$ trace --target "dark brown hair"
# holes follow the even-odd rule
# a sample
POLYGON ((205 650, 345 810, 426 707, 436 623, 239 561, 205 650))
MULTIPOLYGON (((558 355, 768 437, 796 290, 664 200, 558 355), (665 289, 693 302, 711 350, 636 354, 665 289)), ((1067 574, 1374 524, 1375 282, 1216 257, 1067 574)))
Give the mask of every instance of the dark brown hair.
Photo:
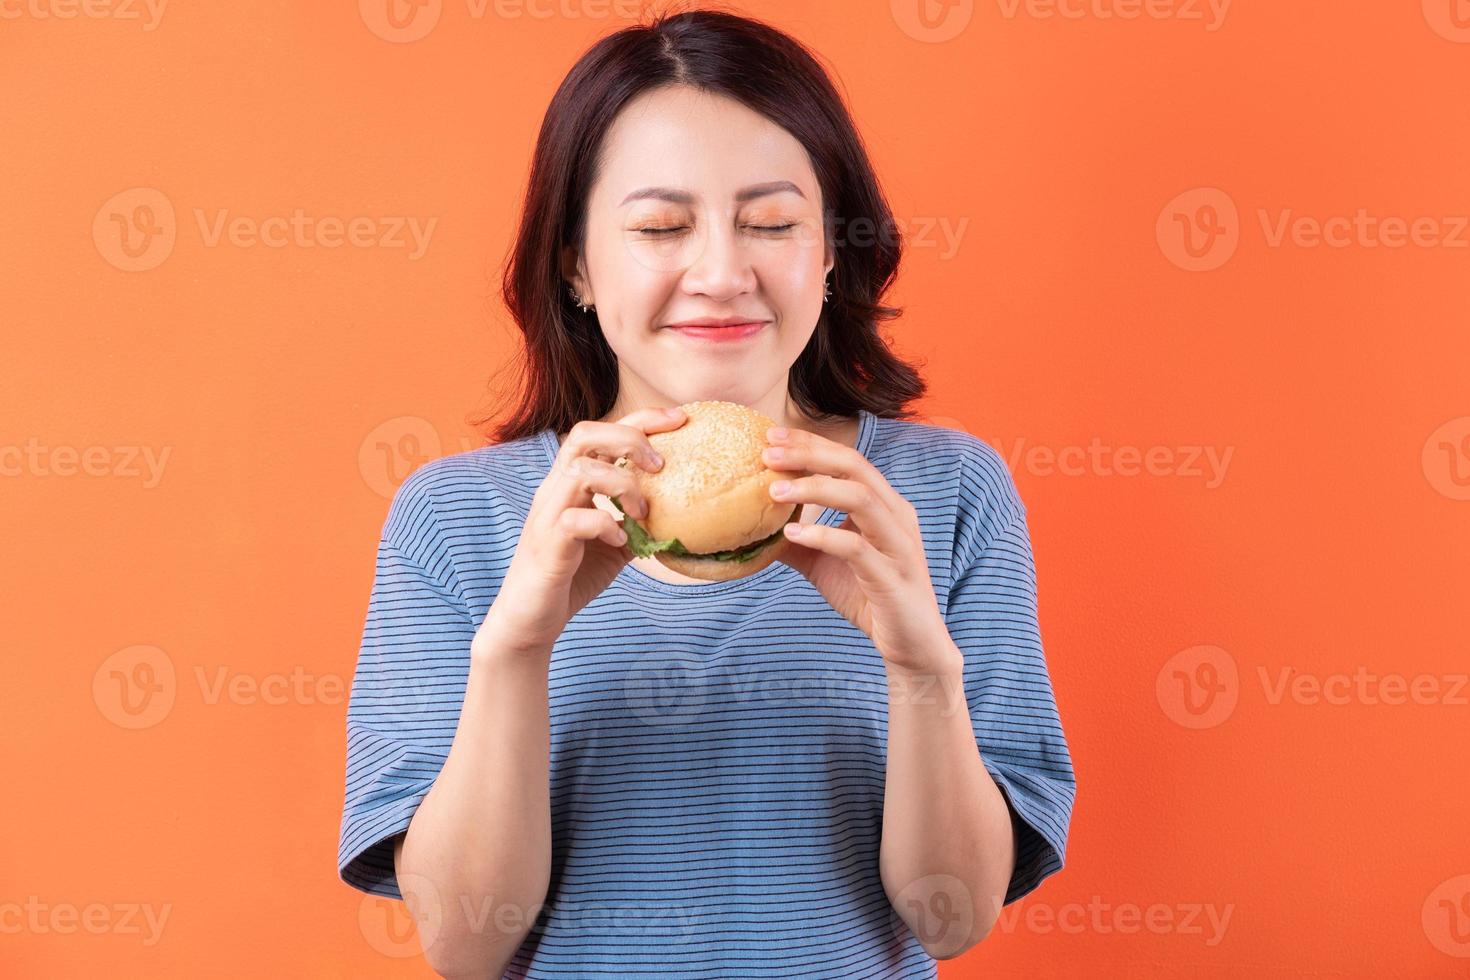
MULTIPOLYGON (((896 274, 902 249, 895 223, 846 106, 814 55, 792 37, 760 21, 709 8, 655 15, 649 23, 626 28, 599 40, 573 66, 550 101, 538 136, 516 243, 502 275, 502 298, 524 338, 524 349, 511 365, 519 380, 514 411, 492 431, 492 441, 511 441, 547 429, 565 433, 579 420, 600 418, 612 410, 618 391, 617 363, 593 312, 579 311, 562 275, 562 247, 585 245, 587 198, 598 171, 601 142, 618 112, 637 95, 661 86, 684 84, 732 98, 788 130, 806 148, 822 193, 825 231, 836 255, 830 295, 809 342, 789 371, 788 393, 800 410, 819 423, 856 415, 859 408, 890 419, 914 415, 904 407, 927 389, 917 370, 891 352, 877 329, 882 321, 899 317, 901 310, 881 303, 896 274)), ((470 419, 475 426, 493 422, 498 412, 470 419)))

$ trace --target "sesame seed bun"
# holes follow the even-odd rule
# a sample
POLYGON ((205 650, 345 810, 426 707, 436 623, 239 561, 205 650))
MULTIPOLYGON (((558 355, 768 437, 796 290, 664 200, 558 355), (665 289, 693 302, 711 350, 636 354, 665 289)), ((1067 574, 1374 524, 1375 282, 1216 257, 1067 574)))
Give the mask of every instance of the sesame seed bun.
POLYGON ((766 429, 774 424, 767 416, 746 406, 726 401, 697 401, 678 406, 688 415, 684 424, 675 429, 649 434, 649 442, 665 461, 656 474, 631 466, 648 505, 648 515, 638 523, 649 538, 657 542, 676 541, 687 554, 671 553, 667 548, 652 552, 661 563, 682 575, 709 581, 724 581, 747 576, 771 564, 786 550, 787 542, 780 529, 789 521, 799 520, 800 506, 774 501, 769 494, 770 483, 801 474, 771 470, 762 462, 766 429), (773 535, 777 536, 754 555, 741 560, 706 558, 702 555, 740 550, 773 535))

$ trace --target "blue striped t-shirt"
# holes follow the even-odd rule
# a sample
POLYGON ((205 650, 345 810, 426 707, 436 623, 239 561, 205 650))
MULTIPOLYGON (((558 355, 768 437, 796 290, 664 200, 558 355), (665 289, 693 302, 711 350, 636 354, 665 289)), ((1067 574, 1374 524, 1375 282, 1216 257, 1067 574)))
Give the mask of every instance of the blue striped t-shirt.
MULTIPOLYGON (((843 619, 798 572, 778 562, 735 582, 668 583, 629 566, 570 622, 553 648, 549 666, 552 867, 546 904, 505 975, 520 978, 932 978, 937 966, 890 904, 878 873, 889 690, 882 659, 866 635, 843 619)), ((395 494, 383 530, 347 718, 346 792, 337 856, 343 881, 370 894, 401 898, 393 870, 392 837, 405 831, 447 756, 463 701, 471 640, 497 594, 534 495, 559 450, 553 431, 434 460, 412 473, 395 494)), ((954 641, 963 652, 965 697, 983 762, 1006 796, 1018 833, 1017 864, 1004 901, 1025 896, 1063 865, 1076 782, 1039 635, 1035 574, 1024 505, 998 452, 968 433, 862 412, 856 446, 918 511, 932 583, 954 641)), ((817 520, 838 525, 846 515, 826 509, 817 520)))

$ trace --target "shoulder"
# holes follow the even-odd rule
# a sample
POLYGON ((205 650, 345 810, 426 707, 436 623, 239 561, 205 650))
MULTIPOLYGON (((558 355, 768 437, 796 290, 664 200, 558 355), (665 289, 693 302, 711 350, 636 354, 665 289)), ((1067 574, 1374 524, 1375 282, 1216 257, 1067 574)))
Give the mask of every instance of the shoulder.
POLYGON ((957 560, 964 561, 1012 523, 1025 520, 1026 509, 1005 458, 988 442, 966 431, 912 420, 880 419, 870 455, 892 484, 912 502, 926 499, 953 502, 953 549, 957 560))
POLYGON ((1024 507, 1006 461, 992 445, 967 431, 911 420, 879 418, 870 455, 901 480, 916 485, 953 486, 987 509, 1024 512, 1024 507))
POLYGON ((394 493, 384 527, 383 538, 391 542, 405 542, 438 532, 443 527, 471 517, 482 519, 487 510, 492 514, 525 514, 549 464, 545 449, 535 435, 506 443, 495 444, 432 459, 411 472, 394 493))

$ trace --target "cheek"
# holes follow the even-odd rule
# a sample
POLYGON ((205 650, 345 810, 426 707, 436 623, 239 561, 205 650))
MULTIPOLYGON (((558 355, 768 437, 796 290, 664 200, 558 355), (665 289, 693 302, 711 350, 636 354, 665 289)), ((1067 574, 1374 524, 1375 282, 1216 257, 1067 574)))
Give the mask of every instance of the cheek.
POLYGON ((586 255, 589 275, 594 285, 599 312, 604 314, 602 321, 611 341, 611 334, 633 330, 646 324, 667 301, 677 283, 677 279, 640 261, 634 249, 628 248, 615 231, 598 237, 595 243, 589 240, 586 255))
POLYGON ((803 309, 820 304, 823 288, 822 254, 819 249, 802 248, 785 251, 771 256, 765 265, 762 278, 776 301, 787 309, 803 309))

